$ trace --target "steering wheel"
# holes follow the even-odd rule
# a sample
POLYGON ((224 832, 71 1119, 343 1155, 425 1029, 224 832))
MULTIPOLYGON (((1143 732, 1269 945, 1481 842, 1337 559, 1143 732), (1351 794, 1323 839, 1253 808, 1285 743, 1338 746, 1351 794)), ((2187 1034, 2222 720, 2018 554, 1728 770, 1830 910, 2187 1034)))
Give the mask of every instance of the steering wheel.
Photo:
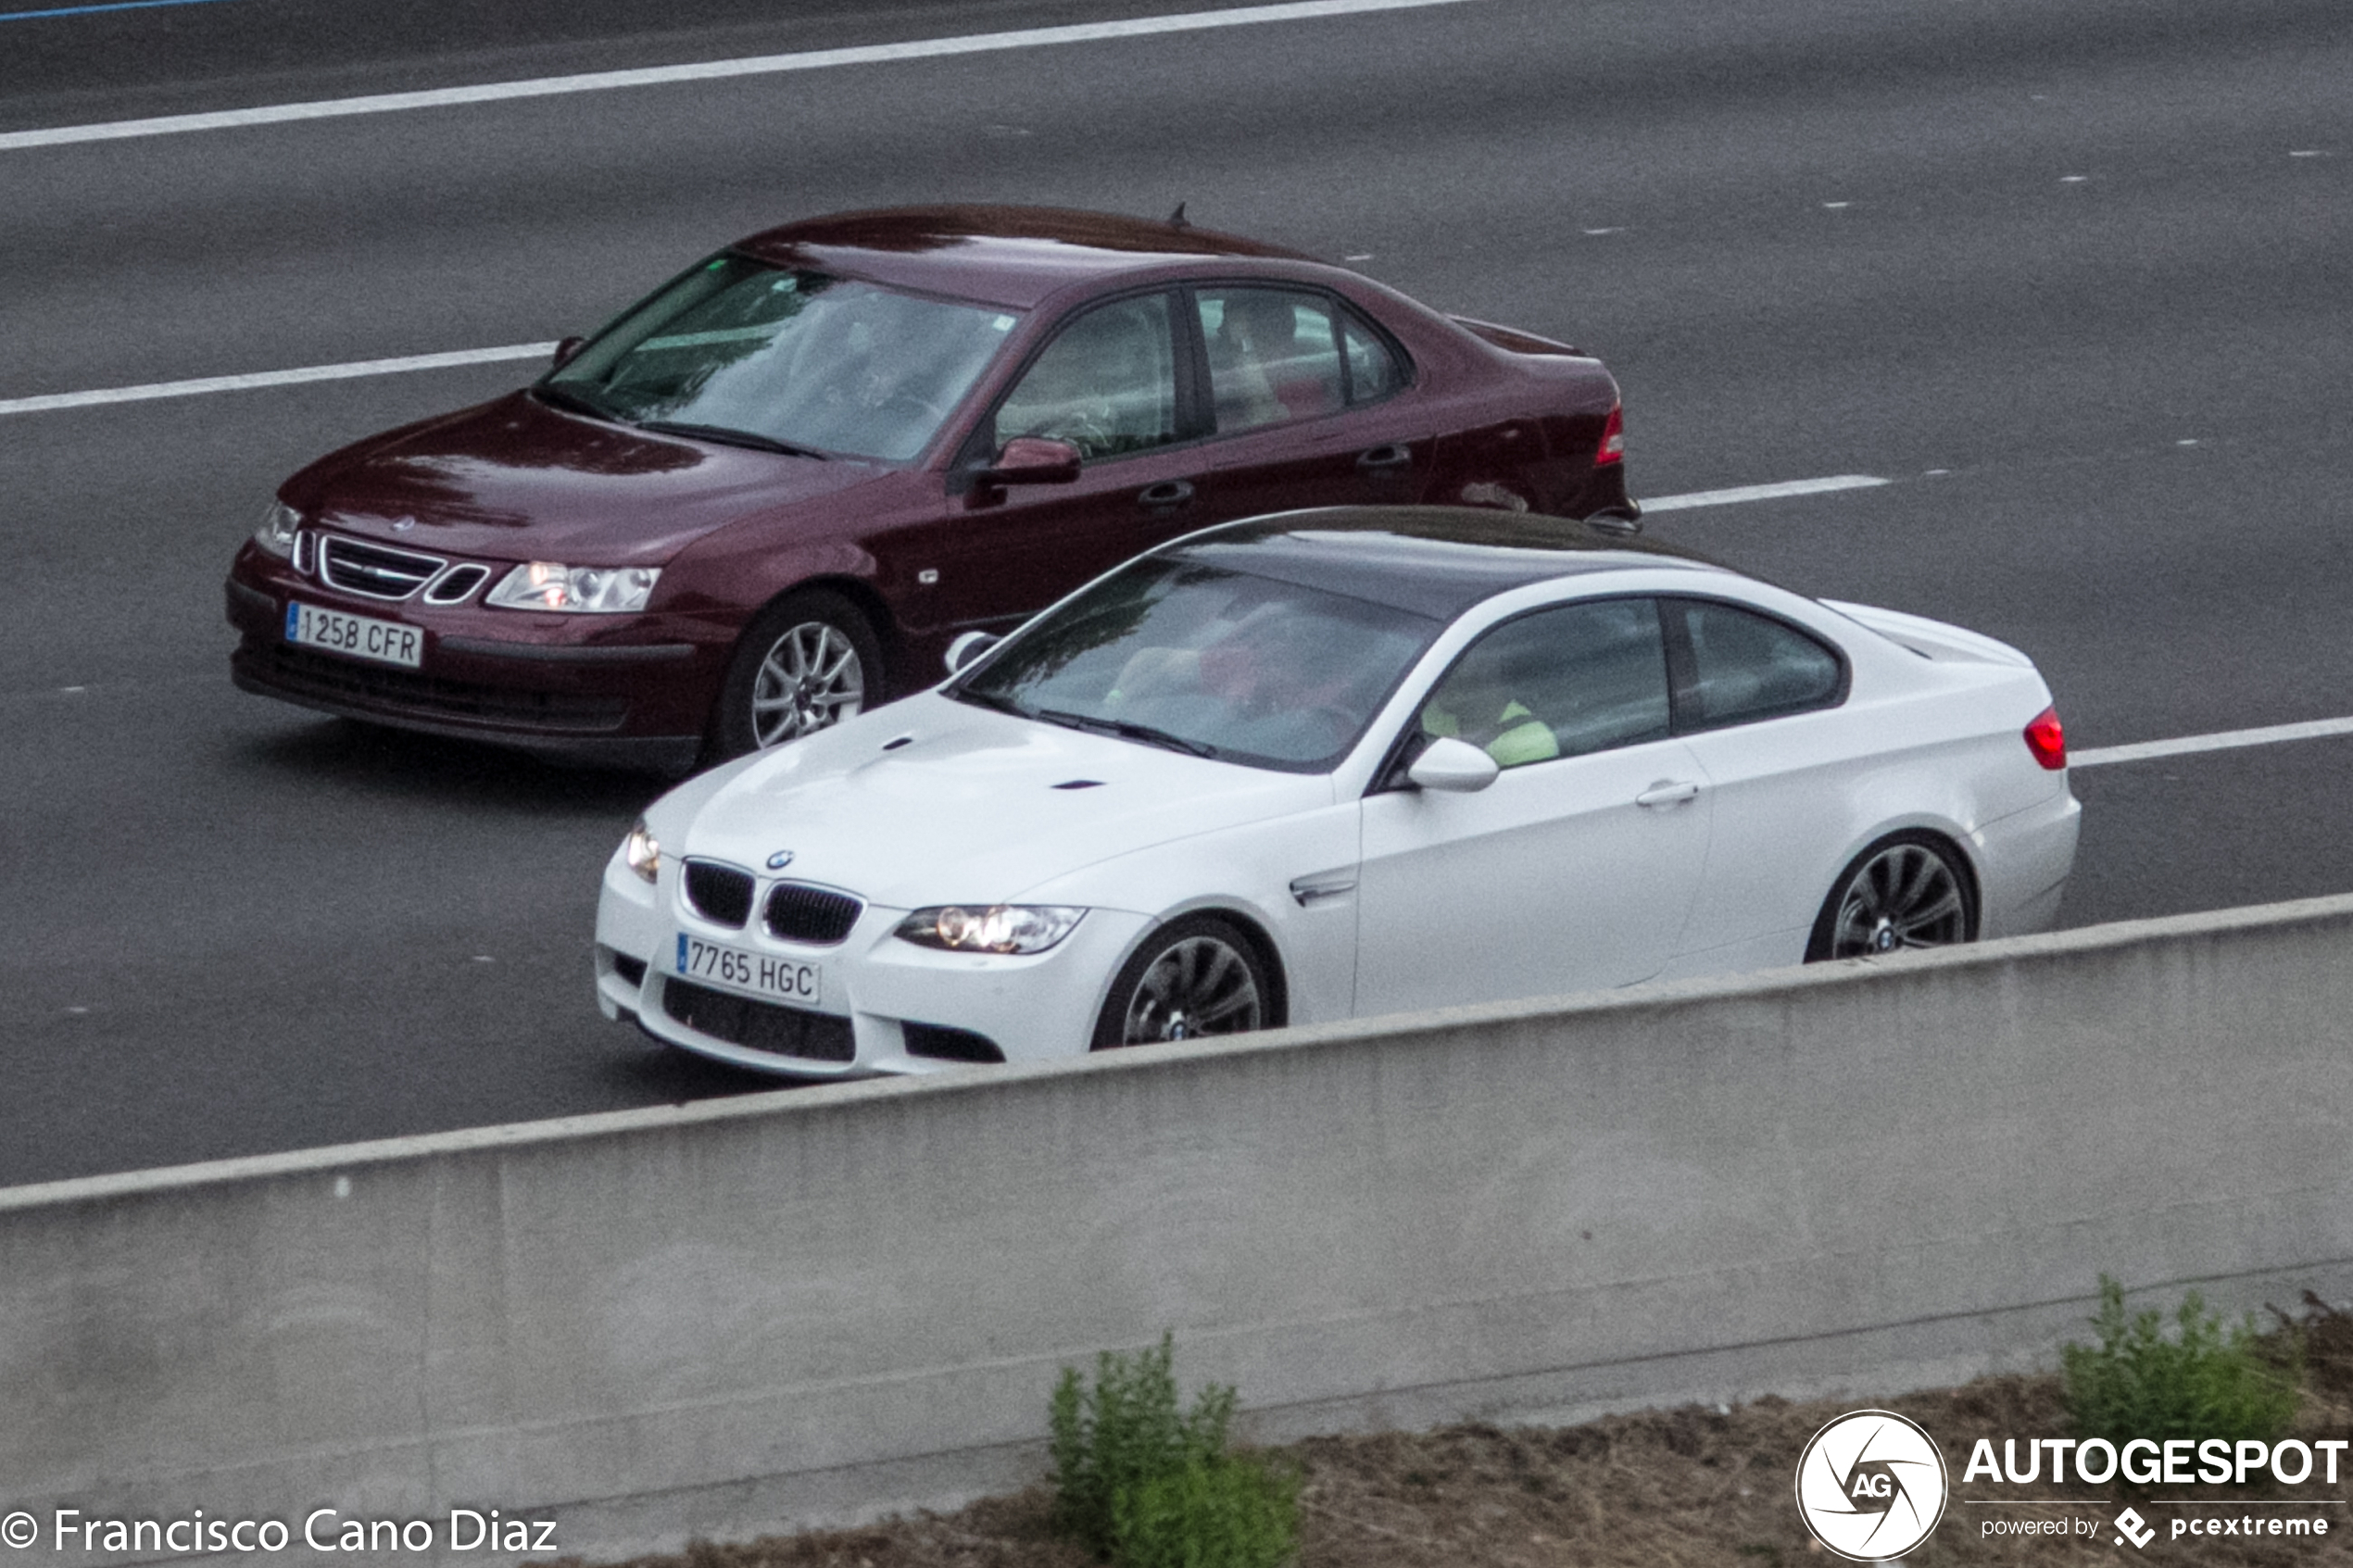
POLYGON ((878 411, 887 412, 895 409, 912 408, 928 419, 935 425, 944 422, 949 415, 949 410, 937 403, 914 394, 901 390, 894 392, 884 397, 878 406, 878 411))

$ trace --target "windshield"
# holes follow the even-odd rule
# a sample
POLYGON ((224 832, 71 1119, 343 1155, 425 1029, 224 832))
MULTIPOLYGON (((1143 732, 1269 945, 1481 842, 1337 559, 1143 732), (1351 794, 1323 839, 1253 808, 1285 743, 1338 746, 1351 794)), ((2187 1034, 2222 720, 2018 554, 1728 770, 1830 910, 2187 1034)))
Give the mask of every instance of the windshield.
POLYGON ((1441 629, 1441 621, 1327 592, 1181 559, 1148 558, 1133 563, 1014 637, 970 675, 948 686, 950 697, 1239 763, 1293 771, 1328 771, 1352 749, 1398 682, 1441 629))
POLYGON ((752 438, 749 444, 891 460, 912 458, 930 441, 1005 339, 1018 316, 994 307, 934 300, 815 272, 790 270, 733 255, 715 258, 678 280, 609 328, 539 384, 561 402, 626 422, 673 427, 723 439, 729 432, 752 438))

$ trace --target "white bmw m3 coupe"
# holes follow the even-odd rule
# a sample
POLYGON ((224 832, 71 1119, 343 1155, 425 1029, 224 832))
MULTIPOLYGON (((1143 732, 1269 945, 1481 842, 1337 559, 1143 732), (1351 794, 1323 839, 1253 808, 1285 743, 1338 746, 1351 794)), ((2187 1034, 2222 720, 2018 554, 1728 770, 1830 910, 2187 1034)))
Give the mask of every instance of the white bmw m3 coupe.
POLYGON ((601 1010, 682 1048, 745 1068, 810 1079, 905 1073, 1892 951, 2039 930, 2055 919, 2080 823, 2052 696, 2028 658, 1995 640, 1909 614, 1811 600, 1671 550, 1564 521, 1440 508, 1351 508, 1287 513, 1196 533, 1119 567, 975 655, 938 688, 694 778, 654 803, 605 868, 595 948, 601 1010))

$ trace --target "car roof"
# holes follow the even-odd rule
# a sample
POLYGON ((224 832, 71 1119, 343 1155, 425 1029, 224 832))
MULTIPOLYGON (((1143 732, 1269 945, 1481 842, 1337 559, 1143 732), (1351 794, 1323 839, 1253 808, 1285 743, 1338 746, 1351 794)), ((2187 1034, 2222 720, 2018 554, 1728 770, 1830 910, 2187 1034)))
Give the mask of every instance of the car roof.
POLYGON ((1073 282, 1221 257, 1313 262, 1315 258, 1284 248, 1176 222, 1047 207, 944 206, 872 210, 834 215, 771 229, 730 248, 776 265, 823 270, 922 292, 1026 309, 1073 282))
POLYGON ((1490 597, 1530 584, 1574 577, 1665 568, 1729 575, 1730 570, 1683 547, 1614 533, 1567 519, 1479 508, 1425 506, 1361 506, 1307 509, 1251 519, 1186 536, 1155 553, 1312 587, 1448 621, 1490 597))

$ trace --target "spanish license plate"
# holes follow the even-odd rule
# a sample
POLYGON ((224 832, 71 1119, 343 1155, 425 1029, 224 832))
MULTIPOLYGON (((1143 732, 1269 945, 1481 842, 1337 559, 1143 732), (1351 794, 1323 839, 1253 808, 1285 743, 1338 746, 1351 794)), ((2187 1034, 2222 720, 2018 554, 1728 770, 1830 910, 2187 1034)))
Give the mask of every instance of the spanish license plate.
POLYGON ((681 933, 677 935, 673 971, 681 977, 711 982, 799 1006, 816 1009, 823 998, 823 971, 820 965, 747 951, 704 941, 681 933))
POLYGON ((287 643, 314 647, 353 658, 412 668, 422 667, 422 631, 411 626, 342 613, 289 600, 285 610, 284 639, 287 643))

